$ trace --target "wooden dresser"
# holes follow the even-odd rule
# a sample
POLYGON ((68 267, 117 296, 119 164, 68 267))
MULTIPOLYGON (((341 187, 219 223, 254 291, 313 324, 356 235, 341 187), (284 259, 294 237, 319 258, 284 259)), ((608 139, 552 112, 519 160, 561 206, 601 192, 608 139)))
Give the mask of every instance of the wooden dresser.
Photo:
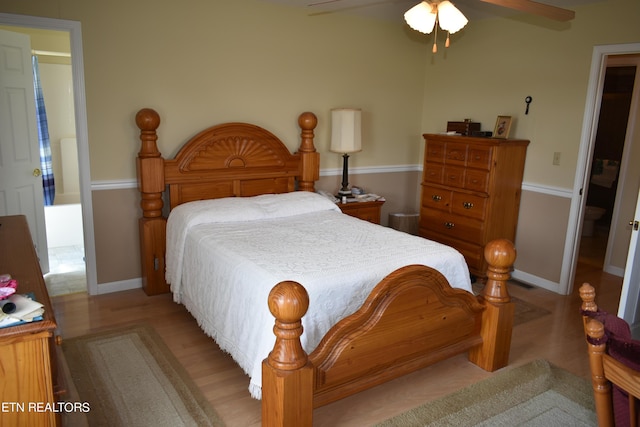
POLYGON ((486 262, 483 254, 485 245, 493 239, 504 238, 514 241, 517 224, 526 151, 529 141, 430 134, 424 134, 425 150, 419 228, 419 234, 423 237, 452 246, 463 254, 472 274, 481 278, 486 277, 486 262))
POLYGON ((57 372, 55 360, 54 333, 56 326, 54 315, 26 220, 25 216, 2 216, 0 220, 0 274, 9 274, 18 281, 17 293, 24 294, 31 292, 37 301, 44 304, 44 320, 0 329, 0 401, 3 405, 0 414, 0 426, 53 426, 59 423, 59 414, 53 410, 46 410, 47 405, 54 406, 56 400, 54 390, 56 384, 57 372))

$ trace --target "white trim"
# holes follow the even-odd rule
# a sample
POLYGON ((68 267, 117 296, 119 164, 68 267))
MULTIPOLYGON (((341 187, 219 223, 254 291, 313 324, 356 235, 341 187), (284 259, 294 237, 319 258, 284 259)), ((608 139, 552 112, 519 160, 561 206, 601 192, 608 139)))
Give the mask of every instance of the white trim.
POLYGON ((78 149, 79 176, 83 224, 87 285, 89 294, 93 295, 97 293, 97 281, 94 226, 93 221, 93 208, 90 184, 91 183, 86 103, 81 23, 76 21, 0 13, 0 24, 61 31, 68 31, 70 35, 71 61, 73 80, 75 118, 76 126, 76 137, 78 149))
POLYGON ((96 294, 99 295, 117 292, 129 290, 142 288, 142 278, 136 278, 134 279, 105 283, 98 285, 96 294))
POLYGON ((603 269, 605 272, 619 277, 624 277, 625 272, 625 268, 616 267, 609 264, 610 265, 606 265, 603 269))
MULTIPOLYGON (((420 172, 422 169, 421 165, 390 165, 386 166, 374 166, 355 168, 354 172, 350 170, 350 174, 370 174, 389 173, 412 172, 420 172)), ((544 185, 532 183, 522 183, 522 190, 543 194, 566 198, 572 198, 572 189, 544 185)), ((110 180, 92 181, 91 186, 92 191, 127 189, 138 189, 138 184, 136 180, 127 179, 129 180, 110 180)), ((342 169, 324 169, 320 171, 320 176, 340 176, 342 173, 342 169)))
POLYGON ((540 184, 536 184, 522 183, 522 190, 560 197, 567 198, 572 198, 572 190, 565 188, 541 185, 540 184))
POLYGON ((533 285, 551 291, 555 293, 559 293, 560 284, 516 269, 517 270, 512 271, 511 276, 514 280, 533 285))
MULTIPOLYGON (((349 175, 367 174, 390 173, 413 172, 422 171, 422 165, 416 165, 394 165, 372 166, 349 168, 349 175)), ((320 176, 342 176, 342 168, 336 168, 334 169, 324 169, 320 170, 320 176)))
POLYGON ((138 184, 136 180, 112 180, 108 181, 91 181, 91 187, 92 191, 108 190, 121 189, 127 189, 138 188, 138 184))
MULTIPOLYGON (((414 172, 422 170, 421 165, 391 165, 387 166, 374 166, 354 168, 349 170, 349 173, 354 175, 359 174, 401 173, 402 172, 414 172)), ((138 184, 136 180, 111 180, 91 181, 91 187, 92 191, 110 190, 119 189, 134 189, 138 188, 138 184)), ((342 169, 322 169, 320 172, 320 176, 340 176, 342 173, 342 169)))

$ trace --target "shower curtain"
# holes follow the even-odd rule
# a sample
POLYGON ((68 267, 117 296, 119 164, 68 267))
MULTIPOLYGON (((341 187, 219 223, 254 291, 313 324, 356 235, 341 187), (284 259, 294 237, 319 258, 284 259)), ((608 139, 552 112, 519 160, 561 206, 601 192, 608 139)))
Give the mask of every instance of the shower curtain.
POLYGON ((32 56, 33 76, 37 120, 40 151, 40 157, 42 178, 43 184, 44 200, 45 206, 50 206, 54 204, 55 194, 55 185, 52 165, 50 139, 49 138, 48 125, 46 111, 39 73, 38 60, 36 56, 32 56))

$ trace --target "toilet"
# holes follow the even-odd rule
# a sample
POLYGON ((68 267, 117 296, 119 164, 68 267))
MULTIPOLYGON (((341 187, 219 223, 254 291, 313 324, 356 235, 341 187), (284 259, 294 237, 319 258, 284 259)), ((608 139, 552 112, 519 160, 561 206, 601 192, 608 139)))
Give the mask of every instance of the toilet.
POLYGON ((594 230, 595 222, 603 216, 606 211, 606 209, 600 207, 592 206, 586 206, 585 211, 582 232, 582 236, 586 236, 589 237, 594 235, 594 230))

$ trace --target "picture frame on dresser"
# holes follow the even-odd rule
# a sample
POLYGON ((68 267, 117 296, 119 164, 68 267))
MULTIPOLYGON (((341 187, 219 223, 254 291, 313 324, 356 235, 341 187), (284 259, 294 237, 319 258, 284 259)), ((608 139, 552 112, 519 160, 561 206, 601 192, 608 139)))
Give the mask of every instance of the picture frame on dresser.
POLYGON ((512 122, 512 117, 510 116, 499 115, 497 118, 496 123, 494 130, 493 137, 497 138, 506 139, 509 137, 510 130, 512 122))

